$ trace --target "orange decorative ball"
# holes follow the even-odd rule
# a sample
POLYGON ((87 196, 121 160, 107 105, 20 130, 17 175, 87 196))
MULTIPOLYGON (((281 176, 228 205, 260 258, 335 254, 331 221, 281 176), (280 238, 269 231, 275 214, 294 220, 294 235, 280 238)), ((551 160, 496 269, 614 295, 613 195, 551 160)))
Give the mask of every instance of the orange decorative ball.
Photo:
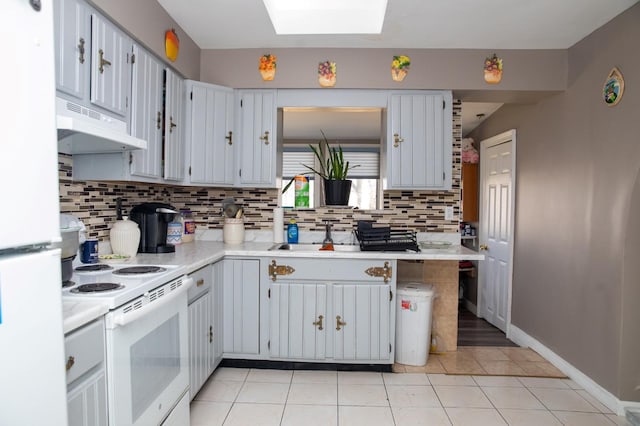
POLYGON ((166 30, 165 37, 165 51, 167 58, 174 62, 177 58, 179 51, 179 39, 174 29, 166 30))

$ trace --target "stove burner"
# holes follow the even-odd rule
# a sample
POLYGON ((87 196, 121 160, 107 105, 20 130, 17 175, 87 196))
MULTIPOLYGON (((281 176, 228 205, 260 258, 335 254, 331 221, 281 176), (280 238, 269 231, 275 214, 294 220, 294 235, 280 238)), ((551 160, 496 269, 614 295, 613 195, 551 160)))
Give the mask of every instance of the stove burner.
POLYGON ((91 264, 93 265, 80 266, 75 268, 76 273, 77 272, 89 272, 104 271, 111 270, 114 268, 113 267, 107 264, 91 264))
POLYGON ((113 272, 113 274, 120 275, 134 275, 152 273, 156 273, 165 272, 167 269, 157 266, 136 266, 132 267, 128 267, 119 269, 113 272))
POLYGON ((65 288, 70 287, 75 285, 75 282, 70 280, 67 280, 62 282, 62 288, 65 288))
POLYGON ((116 283, 94 283, 92 284, 87 284, 81 285, 75 288, 71 289, 71 292, 76 293, 91 293, 104 292, 121 289, 125 287, 121 285, 116 283))

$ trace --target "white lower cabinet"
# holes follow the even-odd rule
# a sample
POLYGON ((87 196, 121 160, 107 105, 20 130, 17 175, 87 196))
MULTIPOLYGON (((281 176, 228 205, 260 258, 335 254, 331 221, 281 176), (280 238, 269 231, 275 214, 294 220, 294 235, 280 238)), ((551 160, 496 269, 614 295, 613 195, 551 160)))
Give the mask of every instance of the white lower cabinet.
POLYGON ((67 390, 68 422, 69 426, 106 426, 108 422, 105 367, 105 345, 104 322, 102 318, 72 332, 65 336, 65 351, 67 378, 67 390))
POLYGON ((392 363, 394 358, 395 306, 393 301, 396 285, 395 261, 387 260, 309 259, 297 258, 263 259, 261 278, 269 282, 266 299, 261 307, 269 312, 268 354, 271 359, 355 363, 392 363))
POLYGON ((223 351, 225 357, 236 358, 256 358, 260 353, 260 339, 259 335, 260 329, 260 282, 259 271, 260 261, 256 259, 226 259, 222 262, 222 287, 224 312, 223 313, 223 351))

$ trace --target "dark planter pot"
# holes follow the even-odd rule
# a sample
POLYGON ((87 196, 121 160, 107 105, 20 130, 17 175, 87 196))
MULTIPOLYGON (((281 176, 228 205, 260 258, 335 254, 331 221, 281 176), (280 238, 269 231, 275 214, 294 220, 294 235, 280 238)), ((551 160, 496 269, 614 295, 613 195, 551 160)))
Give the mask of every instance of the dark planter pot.
POLYGON ((349 202, 350 191, 352 183, 352 180, 328 180, 324 179, 325 200, 325 204, 329 206, 334 205, 347 206, 349 202))

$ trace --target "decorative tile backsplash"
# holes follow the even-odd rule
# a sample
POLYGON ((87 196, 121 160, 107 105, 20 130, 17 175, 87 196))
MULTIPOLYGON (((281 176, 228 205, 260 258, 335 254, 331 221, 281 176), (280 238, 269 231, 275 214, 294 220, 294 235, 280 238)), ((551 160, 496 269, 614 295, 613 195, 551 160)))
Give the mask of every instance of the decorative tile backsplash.
MULTIPOLYGON (((196 187, 129 182, 72 181, 73 157, 59 153, 60 212, 73 214, 85 222, 90 238, 108 239, 110 229, 116 219, 116 198, 121 197, 125 216, 134 205, 145 202, 164 202, 172 205, 177 209, 188 209, 192 211, 198 228, 221 229, 223 224, 221 213, 222 200, 234 197, 236 202, 244 206, 246 229, 271 230, 273 208, 277 206, 278 189, 235 189, 196 187)), ((460 202, 461 101, 453 101, 453 138, 452 191, 384 191, 384 209, 376 211, 329 207, 285 211, 285 224, 293 216, 298 223, 301 231, 322 231, 324 220, 331 220, 335 231, 350 231, 358 220, 371 220, 398 228, 405 227, 423 232, 458 232, 458 218, 460 202), (454 220, 444 220, 444 206, 454 206, 454 220)))

